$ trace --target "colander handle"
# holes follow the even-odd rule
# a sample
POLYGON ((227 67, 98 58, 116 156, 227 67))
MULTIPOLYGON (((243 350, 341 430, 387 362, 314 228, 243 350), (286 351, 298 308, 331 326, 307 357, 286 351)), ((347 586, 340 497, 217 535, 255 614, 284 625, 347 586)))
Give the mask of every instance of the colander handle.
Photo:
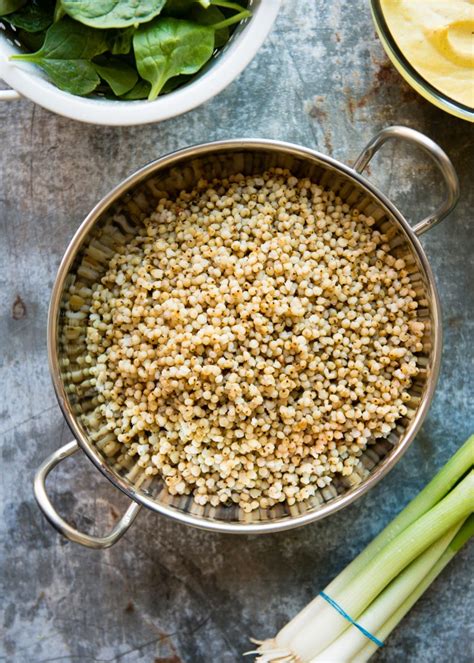
POLYGON ((103 537, 95 537, 78 531, 64 520, 57 512, 47 495, 45 482, 48 475, 58 463, 75 453, 79 448, 78 443, 74 440, 52 453, 42 464, 37 471, 34 480, 34 495, 41 510, 53 527, 66 538, 89 548, 100 549, 108 548, 117 542, 125 533, 132 524, 142 506, 134 502, 129 506, 125 513, 109 534, 103 537))
POLYGON ((426 217, 415 225, 413 229, 416 235, 420 235, 433 227, 453 210, 459 198, 459 183, 457 175, 452 163, 449 158, 439 145, 423 134, 411 128, 400 126, 391 126, 380 131, 365 147, 355 162, 353 167, 356 172, 361 174, 373 157, 387 140, 397 139, 417 145, 429 155, 440 171, 446 184, 447 193, 446 198, 436 211, 426 217))
POLYGON ((0 90, 0 101, 15 101, 21 99, 21 95, 15 90, 11 89, 4 89, 0 90))

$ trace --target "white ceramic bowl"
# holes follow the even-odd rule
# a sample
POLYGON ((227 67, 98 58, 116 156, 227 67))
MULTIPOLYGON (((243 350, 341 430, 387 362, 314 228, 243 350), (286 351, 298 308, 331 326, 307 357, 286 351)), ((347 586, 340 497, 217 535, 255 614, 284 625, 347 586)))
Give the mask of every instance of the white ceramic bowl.
POLYGON ((253 58, 269 33, 277 15, 282 0, 250 0, 249 7, 252 11, 252 17, 237 28, 228 44, 216 57, 212 59, 193 81, 178 89, 151 102, 145 101, 127 101, 111 100, 99 97, 81 97, 62 91, 46 80, 39 68, 29 64, 8 61, 11 55, 21 50, 10 38, 0 29, 0 76, 13 90, 0 90, 0 102, 18 99, 22 95, 55 113, 80 121, 99 125, 120 126, 137 125, 161 121, 184 113, 198 106, 218 94, 240 74, 253 58))

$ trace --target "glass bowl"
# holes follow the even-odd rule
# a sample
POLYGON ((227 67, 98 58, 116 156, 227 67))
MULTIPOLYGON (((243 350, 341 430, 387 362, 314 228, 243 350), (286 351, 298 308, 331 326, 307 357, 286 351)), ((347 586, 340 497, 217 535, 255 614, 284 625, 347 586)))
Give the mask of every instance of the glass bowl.
POLYGON ((398 46, 385 21, 384 15, 380 0, 371 0, 371 8, 374 24, 385 51, 394 66, 411 87, 431 103, 445 111, 459 118, 472 122, 474 122, 474 109, 452 99, 431 84, 412 66, 398 46))

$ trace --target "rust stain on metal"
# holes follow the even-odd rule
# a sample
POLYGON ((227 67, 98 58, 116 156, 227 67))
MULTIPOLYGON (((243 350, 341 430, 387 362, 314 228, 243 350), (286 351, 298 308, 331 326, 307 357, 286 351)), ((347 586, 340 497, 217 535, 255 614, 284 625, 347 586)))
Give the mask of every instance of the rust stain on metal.
POLYGON ((324 131, 323 137, 325 148, 328 153, 332 153, 333 147, 330 133, 325 122, 327 119, 328 115, 324 108, 325 100, 325 96, 319 95, 314 97, 307 107, 307 111, 310 117, 319 121, 324 131))
POLYGON ((344 88, 344 93, 347 98, 347 105, 349 116, 351 123, 354 121, 354 116, 356 105, 353 98, 352 98, 350 90, 348 88, 344 88))
POLYGON ((327 114, 323 107, 325 100, 324 96, 316 96, 310 104, 308 110, 308 114, 313 118, 324 122, 327 118, 327 114))
POLYGON ((125 612, 128 613, 132 613, 135 611, 135 607, 133 602, 130 600, 125 608, 125 612))
POLYGON ((118 519, 120 514, 118 512, 113 505, 110 505, 110 513, 112 517, 113 520, 117 520, 118 519))
POLYGON ((352 99, 352 108, 361 108, 367 105, 370 99, 377 96, 383 89, 388 88, 398 89, 402 102, 409 102, 419 98, 419 96, 404 80, 399 74, 389 60, 379 61, 372 58, 373 62, 377 67, 374 78, 374 83, 367 93, 362 96, 356 103, 354 107, 354 103, 352 99))
POLYGON ((19 320, 25 318, 27 314, 26 306, 22 298, 18 295, 15 300, 12 306, 12 318, 15 320, 19 320))
POLYGON ((173 656, 165 657, 158 657, 154 659, 154 663, 182 663, 182 659, 180 658, 176 655, 171 655, 173 656))
POLYGON ((324 132, 324 140, 325 148, 328 154, 332 156, 333 150, 333 146, 331 136, 329 131, 324 132))

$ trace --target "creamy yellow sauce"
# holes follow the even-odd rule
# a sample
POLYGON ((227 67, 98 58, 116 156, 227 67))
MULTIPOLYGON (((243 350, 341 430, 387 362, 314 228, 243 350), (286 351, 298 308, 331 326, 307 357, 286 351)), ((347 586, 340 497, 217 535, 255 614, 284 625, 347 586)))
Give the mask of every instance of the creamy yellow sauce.
POLYGON ((431 84, 453 100, 474 109, 474 0, 381 0, 381 6, 389 29, 398 46, 412 66, 431 84))

